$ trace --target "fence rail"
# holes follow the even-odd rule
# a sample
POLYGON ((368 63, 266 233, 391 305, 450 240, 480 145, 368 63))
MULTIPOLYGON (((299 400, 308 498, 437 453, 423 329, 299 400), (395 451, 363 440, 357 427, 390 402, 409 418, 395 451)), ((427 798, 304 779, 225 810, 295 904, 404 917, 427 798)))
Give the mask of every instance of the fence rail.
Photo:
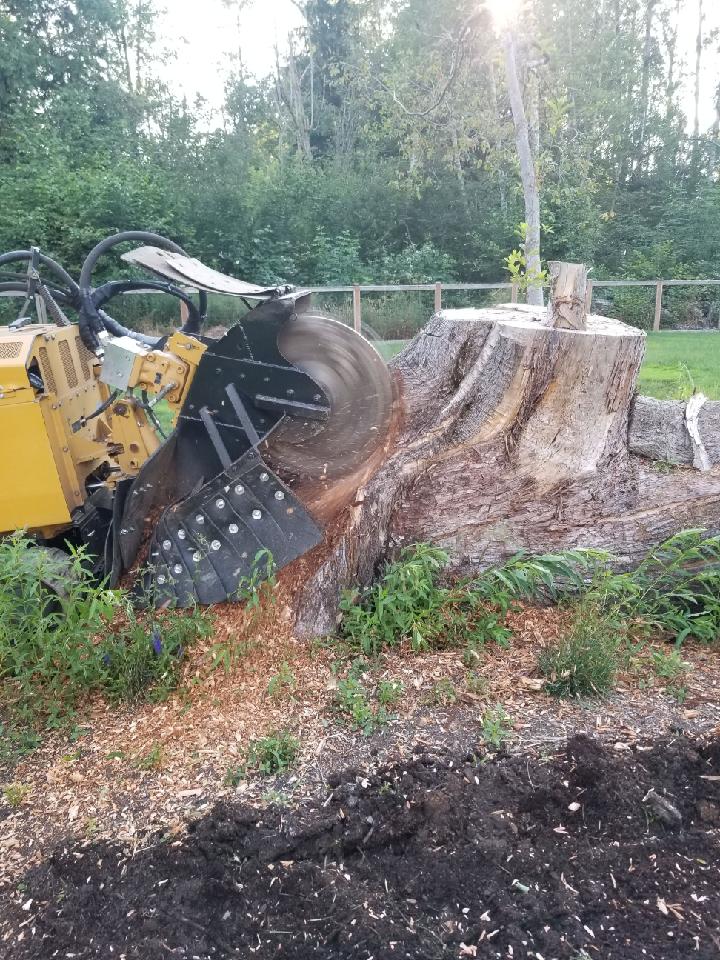
MULTIPOLYGON (((444 291, 451 291, 507 289, 511 291, 511 302, 518 302, 519 284, 506 283, 441 283, 385 285, 363 284, 336 286, 307 287, 312 293, 353 293, 353 326, 359 333, 362 325, 362 293, 421 292, 434 292, 434 304, 436 312, 442 308, 442 295, 444 291)), ((594 291, 598 288, 615 287, 654 287, 656 292, 653 322, 653 331, 660 331, 663 302, 663 294, 665 287, 691 286, 720 286, 720 279, 666 280, 593 280, 588 280, 586 299, 586 305, 589 311, 594 291)))
MULTIPOLYGON (((354 328, 360 332, 362 324, 362 294, 405 292, 433 292, 435 311, 442 309, 443 292, 487 290, 509 290, 511 303, 518 303, 520 285, 511 282, 489 283, 453 283, 437 282, 417 284, 364 284, 306 287, 310 292, 320 294, 334 294, 339 293, 352 294, 354 328)), ((653 331, 660 331, 663 305, 663 294, 666 287, 720 286, 720 279, 656 280, 613 280, 589 279, 587 284, 586 307, 590 309, 594 292, 598 288, 635 287, 655 287, 655 300, 653 320, 653 331)), ((0 298, 24 296, 24 294, 13 292, 0 292, 0 298)), ((148 291, 148 293, 159 293, 159 291, 148 291)))

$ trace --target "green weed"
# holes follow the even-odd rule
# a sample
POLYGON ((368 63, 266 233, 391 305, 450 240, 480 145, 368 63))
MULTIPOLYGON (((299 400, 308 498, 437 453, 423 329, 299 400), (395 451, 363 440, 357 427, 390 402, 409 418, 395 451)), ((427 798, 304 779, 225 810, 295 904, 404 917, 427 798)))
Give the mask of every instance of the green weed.
POLYGON ((707 537, 703 530, 687 530, 672 537, 651 551, 633 571, 619 574, 608 571, 597 574, 591 587, 591 597, 605 609, 611 609, 617 617, 633 624, 635 631, 666 635, 680 645, 689 635, 703 642, 715 641, 720 633, 720 536, 707 537))
POLYGON ((677 649, 668 652, 662 651, 653 651, 651 658, 653 670, 658 677, 664 680, 673 681, 682 675, 686 670, 686 666, 681 657, 677 649))
POLYGON ((247 764, 243 763, 228 766, 226 772, 224 780, 225 785, 230 787, 237 788, 241 782, 245 780, 247 776, 247 764))
POLYGON ((287 731, 283 730, 251 742, 248 751, 247 769, 255 771, 265 776, 273 775, 284 771, 294 763, 299 755, 300 747, 300 741, 287 731))
POLYGON ((511 634, 504 620, 517 600, 556 597, 559 593, 582 588, 585 574, 605 555, 580 550, 534 557, 518 555, 500 567, 491 569, 471 579, 463 579, 446 588, 439 582, 450 558, 444 551, 426 544, 417 544, 402 551, 398 560, 388 566, 380 580, 366 591, 348 591, 342 596, 340 634, 349 647, 368 656, 377 656, 383 649, 408 641, 414 651, 432 648, 464 645, 474 652, 487 641, 507 645, 511 634))
POLYGON ((600 694, 611 688, 619 665, 620 647, 624 639, 618 624, 595 605, 585 604, 578 609, 569 632, 554 645, 540 653, 539 668, 547 678, 546 689, 557 696, 580 697, 600 694))
POLYGON ((350 676, 343 680, 339 681, 335 701, 336 710, 349 722, 352 729, 358 730, 369 736, 388 722, 389 716, 383 703, 374 707, 361 683, 354 677, 350 676))
POLYGON ((448 706, 456 702, 458 698, 458 693, 452 681, 448 678, 442 678, 433 685, 429 694, 429 702, 437 706, 448 706))
POLYGON ((102 671, 101 656, 93 638, 103 631, 118 609, 126 605, 124 595, 95 584, 89 573, 83 552, 78 550, 69 555, 66 563, 54 554, 39 548, 20 534, 0 540, 0 682, 3 686, 4 710, 17 726, 32 728, 39 724, 56 727, 71 717, 82 694, 98 686, 102 671), (44 585, 48 582, 56 586, 57 594, 44 585))
POLYGON ((484 696, 488 690, 488 682, 486 678, 474 671, 468 671, 465 678, 465 683, 467 691, 477 696, 484 696))
POLYGON ((112 702, 137 702, 143 699, 158 702, 164 700, 178 687, 181 677, 184 654, 198 639, 209 636, 212 630, 212 617, 206 612, 196 608, 188 611, 172 612, 162 617, 141 618, 131 613, 125 626, 102 647, 100 685, 112 702))
POLYGON ((141 755, 135 759, 135 766, 140 770, 146 772, 161 768, 164 758, 164 752, 162 744, 156 741, 153 745, 151 749, 147 754, 141 755))
POLYGON ((399 702, 404 693, 404 687, 402 683, 398 681, 386 681, 379 682, 376 691, 376 696, 378 703, 384 706, 391 706, 399 702))
POLYGON ((268 683, 267 691, 269 696, 276 699, 290 695, 294 692, 296 685, 296 679, 288 663, 283 660, 277 674, 272 677, 268 683))
POLYGON ((30 786, 19 783, 14 783, 8 785, 3 788, 3 796, 7 804, 13 808, 18 808, 23 802, 30 792, 30 786))
POLYGON ((512 723, 510 718, 501 705, 496 705, 485 712, 482 717, 481 722, 481 733, 484 743, 493 749, 498 751, 509 735, 512 723))

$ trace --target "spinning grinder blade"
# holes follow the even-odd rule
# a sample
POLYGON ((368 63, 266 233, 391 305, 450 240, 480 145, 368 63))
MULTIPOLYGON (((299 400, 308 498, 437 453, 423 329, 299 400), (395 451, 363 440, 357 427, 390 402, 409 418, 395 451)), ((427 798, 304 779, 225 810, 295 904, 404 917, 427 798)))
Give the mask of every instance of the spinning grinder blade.
POLYGON ((262 455, 314 513, 325 519, 348 501, 374 466, 385 445, 393 419, 394 395, 392 379, 386 363, 370 343, 348 326, 318 313, 302 313, 283 325, 278 336, 278 347, 284 357, 315 380, 325 392, 330 402, 330 415, 326 422, 309 421, 287 418, 271 433, 261 448, 262 455))

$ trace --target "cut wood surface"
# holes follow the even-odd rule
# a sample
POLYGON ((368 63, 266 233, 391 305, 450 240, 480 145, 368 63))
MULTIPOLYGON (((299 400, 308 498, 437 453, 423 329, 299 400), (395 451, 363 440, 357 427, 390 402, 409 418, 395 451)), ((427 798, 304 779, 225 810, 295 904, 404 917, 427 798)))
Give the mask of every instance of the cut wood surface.
MULTIPOLYGON (((370 580, 381 564, 404 544, 426 540, 447 549, 458 570, 473 571, 503 560, 522 549, 536 553, 578 547, 610 549, 628 566, 642 557, 647 549, 682 529, 701 526, 720 533, 720 469, 672 469, 651 459, 661 447, 657 418, 650 417, 644 400, 636 402, 631 444, 628 440, 637 376, 644 352, 645 333, 619 321, 590 315, 583 330, 548 327, 543 309, 511 305, 482 310, 440 311, 391 364, 398 386, 397 429, 378 468, 358 492, 355 502, 329 524, 325 543, 290 568, 298 633, 318 635, 334 628, 340 589, 370 580)), ((675 462, 693 463, 679 426, 675 462)), ((720 432, 704 443, 714 463, 720 448, 720 432)), ((699 413, 701 434, 714 410, 699 413)), ((663 449, 661 459, 673 462, 663 449)))
POLYGON ((548 308, 547 326, 580 330, 586 329, 587 310, 586 306, 587 292, 587 270, 584 265, 553 261, 549 265, 551 292, 548 308))

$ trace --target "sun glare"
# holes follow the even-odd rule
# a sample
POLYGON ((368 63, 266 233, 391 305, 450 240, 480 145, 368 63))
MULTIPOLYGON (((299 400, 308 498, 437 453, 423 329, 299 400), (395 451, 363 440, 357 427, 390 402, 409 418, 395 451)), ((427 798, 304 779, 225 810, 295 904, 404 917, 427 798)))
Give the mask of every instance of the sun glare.
POLYGON ((491 14, 496 27, 502 29, 508 27, 519 17, 521 8, 522 0, 485 0, 485 5, 491 14))

